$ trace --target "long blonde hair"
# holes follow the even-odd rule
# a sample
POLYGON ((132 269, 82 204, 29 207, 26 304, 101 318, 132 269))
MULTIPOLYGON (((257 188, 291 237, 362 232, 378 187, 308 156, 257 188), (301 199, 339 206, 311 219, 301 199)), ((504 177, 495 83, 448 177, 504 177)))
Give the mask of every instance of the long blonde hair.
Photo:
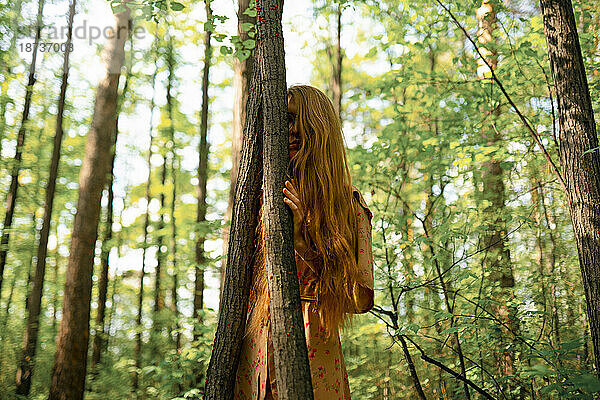
MULTIPOLYGON (((319 269, 315 293, 316 301, 315 308, 328 337, 347 324, 351 315, 348 310, 356 310, 355 295, 358 289, 357 285, 358 269, 356 255, 357 234, 356 230, 358 203, 353 195, 340 120, 330 99, 318 89, 305 85, 298 85, 288 88, 288 101, 294 101, 298 108, 294 123, 301 140, 298 151, 291 160, 292 172, 308 224, 304 226, 303 233, 305 241, 318 256, 315 264, 319 269)), ((263 249, 262 209, 261 205, 257 230, 256 256, 254 266, 252 287, 249 306, 253 308, 246 334, 257 333, 265 325, 269 316, 269 300, 263 249)))

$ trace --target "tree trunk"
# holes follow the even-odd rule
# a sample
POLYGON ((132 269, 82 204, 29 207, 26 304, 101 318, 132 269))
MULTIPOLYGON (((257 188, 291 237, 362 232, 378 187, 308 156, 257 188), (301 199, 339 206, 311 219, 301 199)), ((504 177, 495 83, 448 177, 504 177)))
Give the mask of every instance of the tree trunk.
MULTIPOLYGON (((105 323, 104 325, 109 278, 109 258, 112 245, 111 240, 112 236, 113 210, 114 193, 113 189, 114 177, 114 166, 116 141, 113 140, 113 147, 111 151, 111 158, 109 175, 107 189, 108 187, 107 211, 106 216, 104 236, 102 240, 100 262, 100 276, 98 282, 98 294, 97 309, 95 325, 95 334, 93 344, 91 367, 93 372, 100 362, 105 340, 105 323)), ((118 114, 115 125, 115 140, 118 127, 118 114)))
POLYGON ((158 227, 155 233, 157 236, 157 264, 155 270, 155 275, 153 317, 153 328, 154 334, 160 330, 159 312, 164 306, 164 295, 162 287, 162 266, 163 266, 166 253, 162 250, 164 242, 164 229, 165 227, 164 212, 166 205, 165 187, 166 183, 167 165, 167 150, 163 148, 163 163, 161 169, 161 192, 159 196, 160 202, 160 218, 158 222, 158 227))
POLYGON ((300 292, 294 255, 293 228, 292 212, 283 201, 285 183, 289 161, 289 138, 287 118, 287 99, 284 45, 281 23, 283 2, 272 3, 267 0, 258 0, 257 4, 259 20, 258 25, 258 49, 257 66, 261 80, 264 136, 263 141, 263 188, 264 202, 263 223, 265 267, 268 278, 270 319, 273 344, 278 397, 283 400, 294 399, 313 399, 313 393, 300 299, 300 292))
MULTIPOLYGON (((98 307, 96 317, 96 332, 93 343, 92 360, 92 371, 100 362, 102 353, 106 344, 106 340, 105 317, 109 278, 109 260, 110 252, 113 246, 111 241, 112 237, 113 211, 114 193, 113 189, 114 177, 114 166, 116 154, 116 147, 118 132, 118 123, 119 115, 128 89, 131 73, 131 59, 127 70, 128 71, 120 98, 118 101, 115 122, 115 127, 111 151, 111 157, 109 175, 107 187, 108 191, 107 215, 106 218, 104 235, 102 242, 100 276, 98 284, 98 307)), ((133 44, 130 40, 130 58, 133 58, 133 44)), ((131 41, 131 34, 129 38, 131 41)))
MULTIPOLYGON (((207 138, 208 122, 208 112, 209 98, 208 94, 209 80, 209 75, 211 64, 212 50, 210 41, 211 37, 211 31, 207 30, 204 35, 204 64, 202 86, 202 102, 200 124, 200 136, 199 153, 198 176, 197 201, 198 201, 196 222, 201 225, 206 219, 207 204, 206 201, 206 191, 208 175, 208 154, 209 150, 207 138)), ((202 324, 201 311, 203 307, 204 273, 204 267, 205 261, 204 248, 205 234, 199 233, 195 248, 195 285, 193 307, 193 316, 197 324, 202 324)), ((206 0, 205 5, 207 20, 212 20, 212 11, 210 5, 210 1, 206 0)), ((199 334, 198 329, 194 329, 194 340, 199 339, 199 334)), ((204 228, 198 228, 198 232, 204 228)))
POLYGON ((28 83, 27 84, 23 111, 20 128, 18 132, 15 155, 11 168, 11 181, 6 201, 6 209, 2 232, 0 239, 0 298, 2 289, 3 275, 6 263, 10 234, 14 213, 16 206, 17 194, 19 185, 18 180, 21 165, 22 155, 32 99, 33 87, 36 81, 36 67, 37 51, 41 34, 42 20, 44 0, 39 0, 38 5, 36 32, 32 53, 32 60, 29 69, 28 83))
POLYGON ((258 217, 262 170, 262 122, 260 81, 256 70, 252 78, 247 105, 239 172, 234 196, 232 220, 224 281, 218 316, 218 322, 211 357, 207 371, 205 399, 210 400, 229 400, 234 388, 235 376, 239 360, 246 323, 251 277, 255 256, 255 234, 258 217))
MULTIPOLYGON (((142 252, 142 267, 140 273, 136 323, 136 342, 134 352, 135 365, 136 369, 133 374, 132 379, 132 391, 135 398, 137 398, 137 393, 139 385, 139 377, 138 372, 141 368, 142 361, 141 357, 142 343, 142 319, 144 291, 144 284, 146 260, 146 253, 148 246, 148 231, 150 220, 149 204, 151 199, 152 163, 151 165, 153 138, 153 120, 155 104, 155 88, 156 78, 158 71, 157 56, 155 59, 155 69, 152 78, 151 84, 153 89, 153 93, 150 106, 149 143, 148 152, 146 161, 149 171, 145 189, 146 210, 144 218, 142 252)), ((153 47, 154 55, 158 50, 158 36, 155 36, 153 47)))
POLYGON ((256 63, 247 108, 247 116, 243 139, 244 144, 234 202, 233 219, 224 287, 213 351, 209 365, 206 387, 206 399, 228 399, 233 390, 245 326, 251 273, 254 260, 254 244, 262 170, 260 166, 264 163, 267 173, 264 180, 265 210, 265 260, 268 275, 275 278, 269 280, 270 309, 274 349, 282 349, 274 353, 278 391, 281 399, 312 399, 313 395, 299 296, 299 288, 293 255, 292 220, 291 212, 284 207, 282 189, 289 160, 284 52, 281 19, 283 3, 269 4, 264 0, 258 0, 257 5, 258 22, 257 31, 256 63), (263 137, 268 141, 264 155, 261 141, 263 137))
POLYGON ((177 330, 179 326, 177 319, 178 318, 177 297, 178 282, 177 261, 177 235, 175 213, 177 194, 177 183, 176 179, 177 163, 177 157, 176 153, 174 120, 172 91, 175 77, 175 62, 173 50, 173 37, 169 34, 169 42, 167 48, 167 68, 169 72, 166 97, 167 97, 167 110, 169 121, 169 136, 171 143, 170 171, 172 182, 172 200, 170 206, 170 214, 171 236, 170 241, 171 249, 170 253, 172 262, 173 279, 171 291, 171 309, 174 313, 175 321, 174 327, 176 331, 174 338, 176 349, 180 349, 180 336, 177 330))
POLYGON ((341 40, 341 26, 342 8, 341 1, 337 0, 336 17, 336 37, 334 57, 335 57, 332 64, 333 72, 331 82, 333 102, 336 113, 341 119, 342 81, 342 63, 341 40))
MULTIPOLYGON (((488 204, 483 210, 483 218, 489 225, 489 229, 483 234, 483 246, 486 250, 483 263, 483 273, 491 282, 491 296, 496 302, 492 308, 494 314, 514 332, 519 332, 519 322, 516 307, 505 305, 514 298, 513 288, 515 284, 510 252, 506 242, 507 227, 505 217, 505 189, 501 159, 493 158, 488 161, 483 162, 481 168, 481 180, 484 187, 480 197, 488 204)), ((498 63, 496 51, 484 47, 495 43, 494 32, 496 25, 496 13, 490 0, 483 0, 482 5, 477 11, 477 18, 479 22, 478 39, 481 44, 480 50, 490 65, 495 70, 498 63)), ((497 128, 493 125, 502 111, 498 105, 493 104, 490 110, 485 111, 490 122, 487 126, 482 127, 482 138, 486 146, 500 146, 503 138, 497 128)), ((508 350, 501 350, 496 353, 498 374, 502 376, 515 377, 515 366, 517 349, 508 347, 508 350)), ((490 71, 483 59, 479 58, 477 73, 479 78, 483 80, 489 78, 490 71)), ((509 393, 514 387, 514 379, 508 379, 506 389, 509 393)), ((504 337, 502 331, 499 336, 501 341, 504 337)), ((510 339, 516 347, 517 342, 510 339)), ((502 342, 501 347, 507 347, 502 342)))
POLYGON ((54 261, 53 278, 54 290, 52 298, 52 342, 54 343, 56 338, 57 330, 57 319, 59 300, 59 276, 60 260, 61 258, 59 250, 58 235, 58 224, 55 224, 54 232, 57 239, 57 246, 54 252, 54 261))
MULTIPOLYGON (((26 266, 27 264, 27 282, 25 288, 25 307, 26 313, 29 309, 29 305, 32 289, 32 271, 33 261, 35 250, 35 246, 37 229, 37 219, 36 215, 37 207, 34 208, 35 211, 31 215, 31 233, 33 238, 32 243, 30 255, 27 259, 26 266)), ((39 173, 36 181, 36 182, 40 182, 39 173)))
POLYGON ((540 4, 543 16, 544 30, 548 45, 550 63, 557 96, 560 127, 560 155, 561 171, 568 190, 567 197, 579 259, 586 299, 590 330, 596 364, 596 373, 600 378, 600 188, 600 152, 598 148, 598 139, 589 90, 582 57, 571 0, 541 0, 540 4))
MULTIPOLYGON (((9 84, 7 84, 9 77, 13 76, 12 70, 14 66, 7 62, 2 73, 4 77, 3 84, 1 85, 0 98, 0 165, 4 166, 5 165, 2 158, 2 141, 4 137, 6 126, 6 112, 8 103, 14 104, 13 99, 8 94, 9 84)), ((21 12, 23 0, 16 0, 13 5, 8 6, 12 8, 15 18, 12 22, 13 27, 19 26, 19 18, 22 18, 21 12)), ((17 35, 12 34, 9 47, 6 53, 10 55, 14 53, 16 49, 17 35)), ((17 61, 16 57, 12 60, 17 61)))
POLYGON ((118 94, 118 83, 124 56, 124 46, 129 28, 130 13, 128 8, 115 15, 116 26, 105 47, 107 75, 100 81, 97 92, 93 117, 80 174, 77 212, 74 218, 69 260, 67 268, 62 317, 57 342, 57 348, 52 373, 49 400, 78 400, 83 398, 88 348, 91 287, 94 252, 100 211, 100 201, 108 173, 118 94))
MULTIPOLYGON (((246 106, 248 99, 250 80, 252 76, 254 61, 254 54, 252 53, 244 60, 240 60, 234 57, 234 76, 233 80, 234 94, 233 118, 232 127, 232 146, 231 150, 232 166, 230 176, 230 185, 228 205, 225 215, 225 221, 230 223, 232 213, 235 188, 237 184, 242 142, 242 131, 245 125, 246 113, 246 106)), ((256 18, 243 13, 249 8, 250 0, 238 0, 238 35, 242 42, 246 40, 250 39, 248 32, 243 29, 243 24, 249 24, 256 25, 256 18)), ((230 227, 226 226, 223 237, 223 255, 227 255, 229 239, 230 227)), ((221 264, 220 279, 220 293, 222 293, 227 259, 228 258, 224 257, 221 264)))
POLYGON ((554 231, 556 226, 553 215, 548 210, 545 204, 545 195, 543 186, 539 185, 540 195, 540 200, 547 228, 550 241, 550 247, 548 257, 546 257, 547 269, 551 280, 550 287, 550 292, 552 311, 551 309, 552 321, 552 336, 554 340, 554 346, 558 346, 561 342, 559 316, 559 305, 557 292, 556 281, 560 279, 560 275, 556 277, 556 250, 557 246, 554 231))
MULTIPOLYGON (((32 290, 28 300, 28 314, 21 359, 16 378, 16 395, 29 396, 39 330, 39 320, 45 275, 48 240, 56 186, 63 134, 63 118, 69 71, 69 51, 65 51, 63 58, 63 73, 59 98, 53 149, 44 205, 44 213, 37 254, 35 277, 32 290)), ((66 48, 69 49, 72 38, 72 29, 75 10, 76 0, 72 0, 69 11, 66 48)))

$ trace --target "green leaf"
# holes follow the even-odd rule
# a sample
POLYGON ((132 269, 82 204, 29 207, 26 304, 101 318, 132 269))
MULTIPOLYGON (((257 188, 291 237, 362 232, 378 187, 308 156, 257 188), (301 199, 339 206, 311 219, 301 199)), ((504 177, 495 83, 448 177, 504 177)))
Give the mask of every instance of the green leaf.
POLYGON ((377 53, 377 51, 378 51, 376 47, 372 47, 365 55, 365 58, 370 58, 374 57, 377 53))
POLYGON ((208 21, 204 23, 204 31, 208 31, 212 32, 215 31, 216 27, 214 23, 210 21, 208 21))
POLYGON ((254 49, 256 44, 255 40, 251 39, 246 39, 248 40, 243 41, 243 45, 245 49, 254 49))
POLYGON ((247 15, 251 17, 256 17, 257 15, 257 11, 255 9, 251 9, 249 6, 243 13, 245 15, 247 15))
POLYGON ((172 11, 180 11, 184 9, 185 7, 182 3, 176 2, 172 2, 170 3, 172 11))
POLYGON ((252 30, 255 26, 254 24, 246 22, 247 23, 242 23, 241 27, 243 31, 248 32, 252 30))

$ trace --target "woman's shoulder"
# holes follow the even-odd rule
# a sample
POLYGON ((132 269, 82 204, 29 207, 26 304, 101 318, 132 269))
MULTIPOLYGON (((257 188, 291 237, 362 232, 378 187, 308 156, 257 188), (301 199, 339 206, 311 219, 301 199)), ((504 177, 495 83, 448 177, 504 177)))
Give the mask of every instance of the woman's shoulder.
POLYGON ((364 209, 368 216, 369 216, 369 220, 371 219, 373 215, 362 195, 360 191, 356 186, 352 185, 352 192, 354 197, 364 209))

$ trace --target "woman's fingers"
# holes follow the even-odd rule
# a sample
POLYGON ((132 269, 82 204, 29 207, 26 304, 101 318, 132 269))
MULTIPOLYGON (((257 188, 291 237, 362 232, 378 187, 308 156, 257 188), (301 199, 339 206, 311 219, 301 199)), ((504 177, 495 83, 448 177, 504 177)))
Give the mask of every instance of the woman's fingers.
POLYGON ((300 201, 297 196, 294 195, 291 191, 286 188, 284 191, 285 196, 291 200, 298 208, 301 208, 301 204, 300 201))
MULTIPOLYGON (((302 205, 297 195, 295 195, 289 188, 284 188, 283 191, 285 196, 283 201, 290 206, 295 218, 298 222, 302 221, 303 214, 302 209, 302 205)), ((286 185, 287 187, 290 181, 286 181, 286 185)))
POLYGON ((296 188, 295 187, 295 181, 296 180, 292 179, 292 182, 288 181, 286 181, 286 187, 299 199, 300 196, 299 195, 296 188))
POLYGON ((302 215, 302 211, 300 203, 295 200, 294 199, 292 194, 284 189, 284 193, 286 197, 284 197, 284 202, 289 205, 293 212, 294 212, 295 216, 299 217, 299 222, 301 219, 302 215))

